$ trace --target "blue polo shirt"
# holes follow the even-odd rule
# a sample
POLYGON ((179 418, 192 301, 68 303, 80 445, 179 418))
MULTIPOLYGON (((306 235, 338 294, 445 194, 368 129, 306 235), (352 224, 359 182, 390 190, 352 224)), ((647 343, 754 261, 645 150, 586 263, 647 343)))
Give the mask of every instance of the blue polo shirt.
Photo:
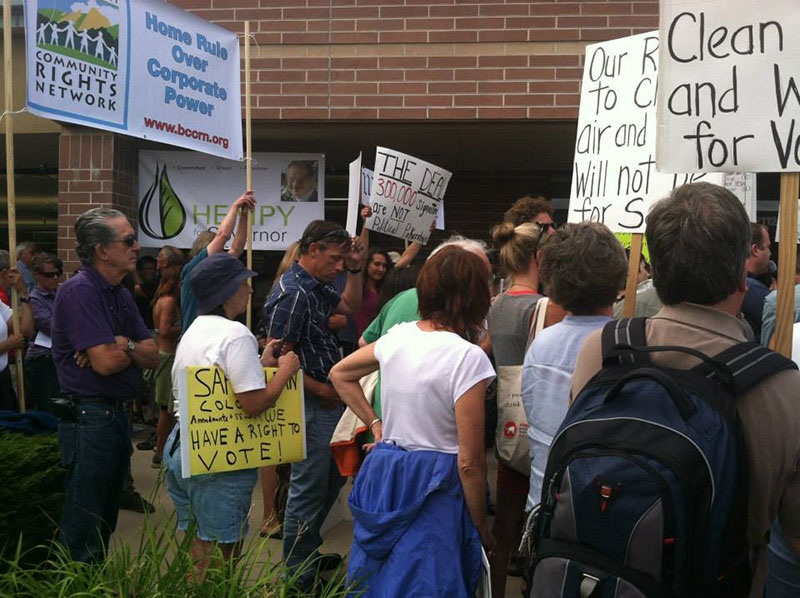
POLYGON ((123 371, 106 376, 99 375, 90 367, 80 369, 75 363, 74 354, 97 345, 114 343, 116 335, 122 335, 137 341, 150 338, 150 334, 143 321, 130 292, 122 285, 112 285, 92 266, 84 265, 77 274, 61 285, 55 299, 51 324, 53 357, 62 391, 82 396, 98 396, 117 399, 132 398, 139 390, 142 378, 140 369, 132 364, 123 371))
POLYGON ((328 328, 328 320, 340 302, 341 297, 334 287, 316 280, 296 262, 283 275, 270 293, 265 303, 262 316, 267 337, 278 338, 293 343, 294 351, 298 356, 304 372, 320 382, 327 382, 330 369, 341 359, 335 334, 328 328))

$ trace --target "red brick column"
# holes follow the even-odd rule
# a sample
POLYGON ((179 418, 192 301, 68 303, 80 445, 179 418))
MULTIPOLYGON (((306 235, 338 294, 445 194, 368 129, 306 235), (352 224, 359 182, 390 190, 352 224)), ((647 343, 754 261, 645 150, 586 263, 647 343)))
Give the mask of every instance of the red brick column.
POLYGON ((58 236, 58 255, 64 262, 64 269, 67 274, 74 272, 80 265, 74 250, 75 246, 74 224, 77 216, 89 209, 100 207, 111 207, 122 211, 136 228, 137 197, 136 193, 138 166, 138 145, 135 139, 112 133, 80 127, 64 126, 60 138, 59 151, 58 236))

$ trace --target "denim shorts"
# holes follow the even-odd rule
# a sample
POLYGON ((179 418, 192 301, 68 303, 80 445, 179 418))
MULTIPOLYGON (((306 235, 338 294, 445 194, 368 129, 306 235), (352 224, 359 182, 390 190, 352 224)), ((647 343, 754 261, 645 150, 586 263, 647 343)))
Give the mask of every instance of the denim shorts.
POLYGON ((258 469, 251 469, 193 476, 189 478, 183 478, 181 472, 181 451, 179 446, 172 452, 172 448, 178 434, 179 424, 176 424, 165 445, 164 452, 164 462, 166 469, 167 490, 174 504, 178 517, 178 528, 184 532, 192 521, 196 524, 196 537, 203 541, 226 543, 235 543, 244 539, 248 531, 248 517, 252 502, 252 497, 258 475, 258 469))

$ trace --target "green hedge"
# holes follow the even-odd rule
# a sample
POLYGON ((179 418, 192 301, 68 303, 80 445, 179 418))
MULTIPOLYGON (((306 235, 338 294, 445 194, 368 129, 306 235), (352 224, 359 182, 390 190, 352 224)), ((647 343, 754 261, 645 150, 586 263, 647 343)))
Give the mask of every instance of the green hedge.
POLYGON ((30 436, 5 431, 0 433, 0 556, 4 559, 11 558, 16 551, 21 537, 22 547, 28 561, 34 561, 40 553, 29 549, 45 544, 54 537, 60 517, 64 498, 64 469, 61 464, 56 434, 30 436))

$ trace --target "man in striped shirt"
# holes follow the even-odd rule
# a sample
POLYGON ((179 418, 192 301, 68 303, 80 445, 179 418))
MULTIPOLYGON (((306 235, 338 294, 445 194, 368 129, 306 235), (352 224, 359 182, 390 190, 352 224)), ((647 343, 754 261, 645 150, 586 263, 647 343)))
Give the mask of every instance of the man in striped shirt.
POLYGON ((317 559, 316 567, 304 570, 301 576, 301 583, 313 584, 315 569, 335 568, 342 559, 337 555, 320 555, 316 552, 322 541, 320 528, 337 497, 344 480, 339 474, 328 444, 344 408, 328 379, 329 370, 341 359, 336 337, 328 327, 328 319, 333 314, 353 315, 360 309, 362 300, 362 271, 367 257, 367 250, 358 239, 352 239, 339 224, 318 220, 308 225, 299 243, 299 259, 283 275, 266 300, 262 319, 267 340, 280 339, 283 351, 292 350, 299 356, 304 376, 307 456, 304 461, 293 464, 287 505, 283 523, 284 557, 289 567, 297 567, 309 557, 317 559), (346 269, 348 273, 346 286, 341 296, 331 284, 336 275, 346 269))

